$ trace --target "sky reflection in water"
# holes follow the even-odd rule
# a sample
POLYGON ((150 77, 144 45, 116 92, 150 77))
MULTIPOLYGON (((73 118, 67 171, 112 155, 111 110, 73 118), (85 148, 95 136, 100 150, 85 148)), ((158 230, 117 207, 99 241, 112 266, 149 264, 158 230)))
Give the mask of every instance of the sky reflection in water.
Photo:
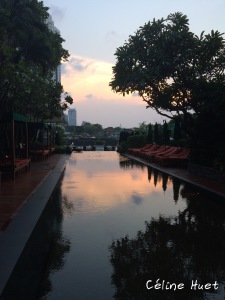
POLYGON ((150 206, 152 211, 150 214, 157 217, 159 213, 172 214, 176 213, 180 207, 185 207, 185 203, 179 203, 179 206, 170 205, 173 200, 172 194, 173 192, 171 179, 168 178, 167 185, 167 189, 166 193, 162 193, 162 188, 163 180, 162 176, 158 176, 156 185, 155 178, 148 178, 147 167, 136 163, 132 168, 129 159, 121 157, 118 164, 119 158, 118 153, 112 152, 97 152, 92 152, 73 155, 67 167, 62 187, 63 194, 74 204, 74 212, 96 212, 100 213, 117 207, 121 205, 136 205, 143 205, 150 206))
MULTIPOLYGON (((46 271, 47 277, 43 282, 40 299, 115 299, 162 299, 181 299, 224 299, 221 290, 225 267, 224 252, 225 248, 224 215, 224 205, 212 202, 204 196, 184 185, 180 181, 121 156, 115 152, 97 152, 73 153, 66 168, 61 188, 63 217, 60 224, 60 239, 69 241, 70 249, 64 256, 64 264, 57 270, 50 264, 46 271), (146 281, 150 279, 154 282, 159 278, 178 283, 182 282, 186 285, 184 290, 175 292, 158 290, 147 290, 145 286, 146 281), (219 295, 215 297, 202 291, 191 291, 190 286, 191 279, 206 282, 220 281, 219 295), (44 284, 46 279, 49 284, 44 284)), ((57 245, 52 250, 52 256, 57 250, 57 245)))

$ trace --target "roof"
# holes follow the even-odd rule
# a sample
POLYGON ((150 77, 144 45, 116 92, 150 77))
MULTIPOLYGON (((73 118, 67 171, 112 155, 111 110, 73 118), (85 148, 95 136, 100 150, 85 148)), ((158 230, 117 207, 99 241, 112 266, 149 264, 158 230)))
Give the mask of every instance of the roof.
POLYGON ((7 122, 14 120, 15 121, 23 122, 27 122, 27 117, 23 115, 13 112, 10 112, 3 114, 0 119, 0 121, 7 122))

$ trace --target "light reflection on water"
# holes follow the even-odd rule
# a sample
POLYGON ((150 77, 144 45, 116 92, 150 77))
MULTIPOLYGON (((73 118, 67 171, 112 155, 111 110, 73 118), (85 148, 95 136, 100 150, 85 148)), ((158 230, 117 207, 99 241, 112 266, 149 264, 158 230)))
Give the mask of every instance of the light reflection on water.
MULTIPOLYGON (((39 299, 86 299, 153 299, 161 299, 158 291, 146 291, 145 282, 149 279, 155 280, 159 278, 178 283, 183 282, 188 286, 190 279, 209 280, 222 280, 225 268, 224 249, 224 206, 217 203, 213 203, 197 192, 187 187, 178 180, 124 157, 115 152, 97 152, 72 153, 61 186, 63 219, 60 225, 60 232, 69 241, 70 247, 68 253, 64 254, 64 265, 57 269, 49 263, 46 275, 42 283, 39 299), (206 239, 209 234, 212 244, 206 239), (141 229, 143 234, 136 235, 141 229), (51 283, 46 286, 46 280, 51 283)), ((192 295, 188 287, 184 293, 163 294, 163 299, 180 299, 181 295, 185 299, 222 299, 224 298, 209 298, 208 294, 197 291, 192 295)), ((57 251, 57 247, 52 247, 52 252, 57 251)))
POLYGON ((166 213, 172 214, 177 212, 179 208, 184 207, 185 203, 179 203, 179 206, 169 205, 167 201, 174 203, 172 198, 170 197, 172 192, 172 184, 171 179, 167 178, 167 193, 162 194, 163 177, 159 176, 150 180, 150 175, 146 176, 147 168, 142 165, 137 165, 132 168, 127 167, 130 161, 129 159, 122 158, 119 166, 118 162, 118 154, 114 152, 100 152, 86 153, 79 155, 73 154, 67 167, 62 186, 62 192, 73 205, 75 213, 79 213, 84 212, 85 214, 93 212, 101 213, 111 209, 116 208, 121 205, 143 205, 150 208, 156 213, 152 216, 156 216, 166 208, 166 213), (77 165, 74 168, 74 159, 77 165), (169 200, 167 196, 169 193, 169 200))

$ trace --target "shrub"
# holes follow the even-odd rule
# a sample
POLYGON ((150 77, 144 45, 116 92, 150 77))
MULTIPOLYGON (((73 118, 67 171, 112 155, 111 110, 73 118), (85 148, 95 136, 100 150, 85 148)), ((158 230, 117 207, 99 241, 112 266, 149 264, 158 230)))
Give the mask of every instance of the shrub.
POLYGON ((147 136, 145 135, 137 135, 133 136, 128 137, 127 141, 128 147, 129 148, 139 148, 144 146, 145 144, 146 146, 147 140, 147 136))
POLYGON ((66 149, 65 146, 56 146, 55 149, 55 153, 58 154, 65 154, 66 153, 66 149))

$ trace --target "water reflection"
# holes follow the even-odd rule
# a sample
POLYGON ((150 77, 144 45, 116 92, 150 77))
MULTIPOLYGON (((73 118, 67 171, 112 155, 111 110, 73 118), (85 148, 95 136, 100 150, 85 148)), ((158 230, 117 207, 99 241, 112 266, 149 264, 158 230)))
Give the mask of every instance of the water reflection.
POLYGON ((146 166, 141 163, 142 162, 135 161, 125 156, 121 155, 119 157, 119 163, 121 168, 126 169, 131 169, 135 167, 136 168, 144 169, 146 166))
MULTIPOLYGON (((151 221, 146 222, 145 230, 138 232, 135 238, 131 238, 128 236, 115 240, 110 247, 111 261, 113 268, 112 282, 116 288, 115 299, 205 299, 209 299, 210 292, 220 294, 224 288, 225 272, 225 258, 224 254, 225 246, 225 220, 224 211, 219 208, 219 204, 211 205, 212 204, 209 200, 205 199, 198 193, 183 186, 180 194, 187 204, 187 208, 179 212, 178 216, 170 217, 159 216, 158 218, 152 218, 151 221), (175 293, 173 289, 166 290, 158 289, 149 289, 145 288, 147 280, 152 280, 151 286, 153 286, 160 277, 159 283, 163 281, 177 284, 184 283, 184 289, 178 290, 175 293), (219 282, 219 287, 218 291, 213 285, 210 290, 195 289, 191 289, 192 280, 202 284, 219 282)), ((178 199, 178 192, 180 184, 177 180, 173 180, 176 200, 178 199)), ((220 298, 212 298, 215 299, 224 299, 222 293, 220 298)))
POLYGON ((179 199, 179 195, 181 184, 180 180, 176 178, 174 178, 172 179, 173 185, 173 196, 174 194, 173 198, 175 202, 176 204, 179 199))
POLYGON ((34 230, 26 245, 4 290, 0 298, 3 300, 36 299, 38 294, 42 296, 48 293, 52 290, 52 284, 49 278, 49 272, 58 271, 63 268, 66 254, 70 251, 70 240, 67 238, 62 230, 62 224, 64 212, 68 205, 62 205, 61 185, 60 183, 51 196, 34 230), (46 258, 47 260, 47 270, 43 276, 43 271, 46 267, 46 258), (39 283, 42 282, 42 287, 40 292, 39 290, 39 283))
POLYGON ((190 289, 190 280, 199 280, 202 284, 218 280, 221 290, 225 267, 225 258, 223 254, 225 249, 225 217, 223 213, 224 206, 203 196, 192 188, 177 179, 119 155, 114 152, 87 152, 77 155, 72 154, 66 169, 59 194, 60 202, 54 238, 50 251, 49 258, 41 290, 42 299, 97 299, 141 299, 209 299, 209 293, 201 290, 194 291, 190 289), (154 283, 158 278, 173 283, 181 283, 185 284, 185 289, 177 291, 146 290, 146 281, 151 279, 154 283))
POLYGON ((167 187, 168 180, 169 178, 168 174, 165 174, 165 172, 162 176, 162 186, 164 193, 166 191, 167 187))
POLYGON ((144 201, 144 197, 141 195, 135 192, 136 193, 133 193, 131 197, 132 197, 133 202, 137 205, 143 204, 141 203, 144 201))
POLYGON ((54 218, 51 219, 52 232, 49 253, 46 266, 45 267, 46 272, 42 274, 41 287, 38 294, 38 299, 45 299, 45 295, 49 294, 52 290, 51 273, 58 272, 64 267, 66 254, 70 252, 71 243, 69 238, 66 237, 64 231, 63 233, 62 225, 64 214, 71 214, 71 210, 73 210, 73 205, 66 198, 62 198, 61 189, 61 183, 57 188, 52 197, 54 200, 51 204, 54 208, 54 218))
POLYGON ((154 179, 152 183, 150 179, 150 168, 148 168, 148 176, 146 176, 146 166, 123 156, 118 156, 120 169, 115 163, 116 153, 110 154, 102 152, 95 152, 94 154, 88 153, 83 153, 83 155, 78 157, 79 158, 75 169, 73 161, 77 158, 72 156, 67 167, 67 171, 62 185, 63 195, 67 197, 68 201, 73 204, 74 209, 74 213, 88 213, 104 212, 113 208, 122 203, 124 204, 131 201, 139 206, 152 193, 161 193, 161 187, 157 184, 161 183, 165 191, 167 185, 171 185, 172 183, 171 179, 166 175, 162 175, 151 169, 154 179), (120 171, 124 169, 124 173, 120 171))
POLYGON ((179 195, 181 184, 180 180, 176 178, 171 177, 167 174, 161 172, 156 169, 155 169, 150 166, 143 165, 143 164, 137 161, 133 161, 132 159, 122 156, 120 156, 120 167, 124 169, 132 169, 135 167, 145 170, 147 167, 147 174, 148 182, 150 183, 153 177, 153 183, 155 187, 159 186, 160 183, 162 187, 162 189, 165 193, 167 189, 167 186, 173 185, 173 198, 176 204, 179 198, 179 195))

